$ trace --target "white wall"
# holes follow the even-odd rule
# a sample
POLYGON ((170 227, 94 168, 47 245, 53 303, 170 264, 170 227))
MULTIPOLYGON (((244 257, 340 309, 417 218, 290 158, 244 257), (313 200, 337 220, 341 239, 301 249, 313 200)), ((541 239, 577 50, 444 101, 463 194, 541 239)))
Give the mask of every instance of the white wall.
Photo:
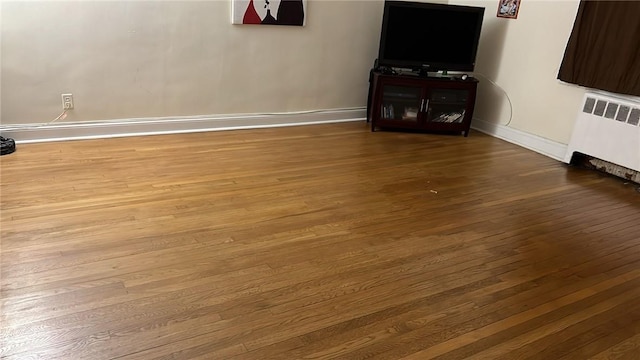
MULTIPOLYGON (((306 27, 230 25, 230 1, 121 1, 112 2, 90 1, 2 1, 1 21, 0 116, 3 125, 48 122, 61 112, 60 93, 72 92, 77 106, 65 121, 81 121, 149 117, 276 112, 365 106, 369 71, 377 52, 384 0, 309 0, 306 27)), ((517 21, 495 17, 498 0, 449 0, 451 4, 486 6, 486 11, 476 69, 506 89, 513 102, 514 112, 510 127, 561 143, 568 143, 576 114, 584 89, 558 82, 556 75, 580 0, 543 1, 523 0, 517 21)), ((481 81, 475 118, 505 125, 509 119, 509 109, 504 95, 487 81, 481 81)))
POLYGON ((383 6, 383 1, 308 1, 306 27, 231 25, 230 0, 217 1, 36 1, 2 1, 1 98, 1 119, 3 125, 48 122, 61 112, 61 93, 73 93, 76 107, 65 121, 81 121, 147 117, 276 112, 365 106, 368 86, 368 72, 377 54, 383 6))
MULTIPOLYGON (((556 79, 566 44, 570 34, 580 0, 545 1, 541 0, 523 0, 517 19, 505 19, 496 17, 498 0, 450 0, 449 4, 482 6, 486 8, 475 72, 485 75, 506 90, 513 104, 513 118, 508 126, 531 134, 565 144, 569 142, 575 118, 584 92, 583 88, 563 83, 556 79)), ((509 120, 509 105, 503 93, 489 82, 480 77, 481 82, 474 117, 489 122, 493 122, 505 125, 509 120)))

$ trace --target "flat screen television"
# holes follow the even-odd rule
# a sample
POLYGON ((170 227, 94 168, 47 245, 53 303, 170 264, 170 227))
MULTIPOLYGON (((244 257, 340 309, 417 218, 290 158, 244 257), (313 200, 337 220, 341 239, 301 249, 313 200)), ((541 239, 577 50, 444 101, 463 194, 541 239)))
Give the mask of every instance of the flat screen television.
POLYGON ((475 62, 484 12, 484 8, 478 7, 399 1, 386 1, 384 5, 384 11, 378 59, 378 66, 388 67, 407 68, 423 72, 432 71, 474 71, 475 62))

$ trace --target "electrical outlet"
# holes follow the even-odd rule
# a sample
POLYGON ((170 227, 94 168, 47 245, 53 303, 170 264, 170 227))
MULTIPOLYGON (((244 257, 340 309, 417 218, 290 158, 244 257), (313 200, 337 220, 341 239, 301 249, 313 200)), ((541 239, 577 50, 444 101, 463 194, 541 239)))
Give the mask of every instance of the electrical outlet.
POLYGON ((63 94, 61 95, 62 99, 63 110, 70 110, 74 108, 73 95, 71 94, 63 94))

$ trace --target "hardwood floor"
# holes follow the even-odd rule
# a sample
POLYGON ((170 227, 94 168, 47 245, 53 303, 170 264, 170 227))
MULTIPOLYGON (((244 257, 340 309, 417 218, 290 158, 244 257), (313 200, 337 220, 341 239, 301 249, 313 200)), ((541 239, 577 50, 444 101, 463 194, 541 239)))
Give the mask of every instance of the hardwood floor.
POLYGON ((294 359, 640 359, 640 195, 634 185, 596 172, 574 168, 475 131, 468 137, 369 131, 363 122, 326 125, 19 145, 17 153, 1 157, 1 354, 3 359, 294 359))

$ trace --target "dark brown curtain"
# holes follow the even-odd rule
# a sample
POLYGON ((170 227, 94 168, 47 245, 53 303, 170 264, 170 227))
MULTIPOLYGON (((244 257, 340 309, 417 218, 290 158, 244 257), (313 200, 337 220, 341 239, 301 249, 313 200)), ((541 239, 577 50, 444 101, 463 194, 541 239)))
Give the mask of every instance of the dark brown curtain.
POLYGON ((581 0, 572 32, 566 48, 563 60, 558 75, 558 79, 583 86, 624 94, 640 96, 640 1, 589 1, 581 0))

